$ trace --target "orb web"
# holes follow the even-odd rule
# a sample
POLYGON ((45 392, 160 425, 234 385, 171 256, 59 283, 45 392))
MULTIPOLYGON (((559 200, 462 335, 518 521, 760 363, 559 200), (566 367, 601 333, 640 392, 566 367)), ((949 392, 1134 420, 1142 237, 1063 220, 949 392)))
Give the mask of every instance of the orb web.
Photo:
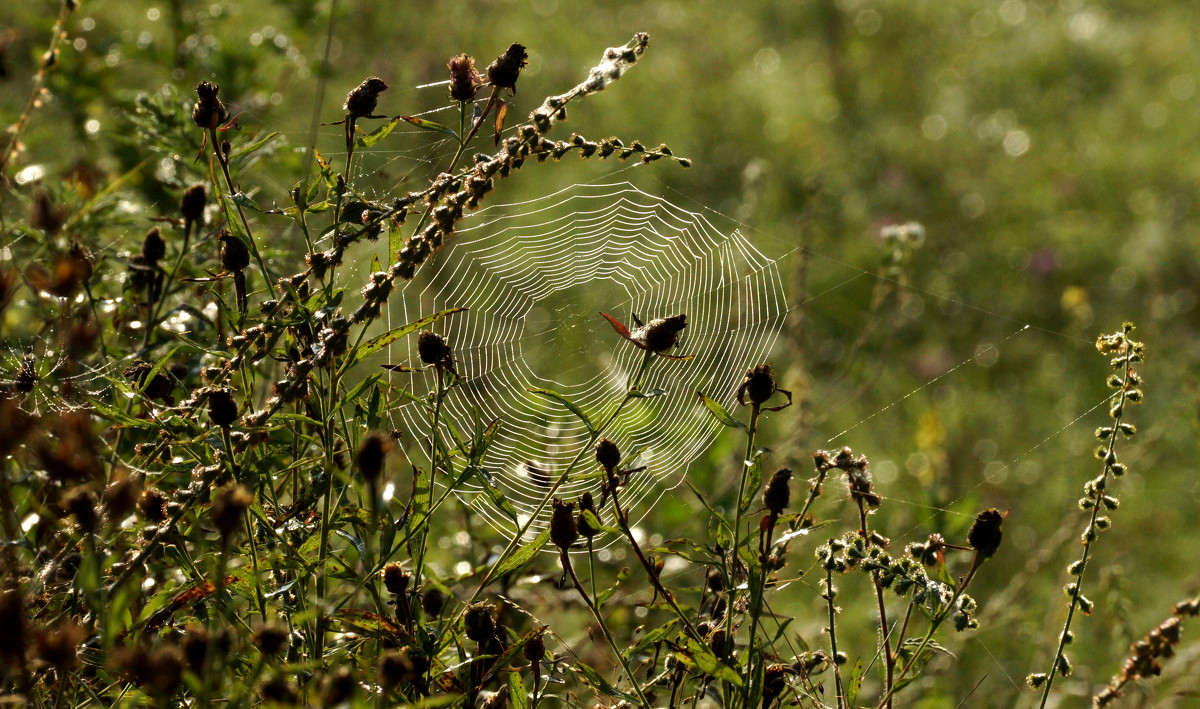
MULTIPOLYGON (((654 358, 641 390, 653 395, 631 401, 603 433, 619 445, 629 468, 646 467, 630 475, 620 495, 633 520, 641 519, 663 492, 675 487, 715 436, 719 425, 697 400, 698 389, 729 406, 747 369, 765 360, 788 312, 777 266, 738 232, 723 234, 702 217, 623 183, 576 186, 532 201, 487 207, 469 216, 443 250, 393 297, 392 323, 407 322, 452 307, 466 310, 440 320, 434 328, 454 349, 456 370, 463 381, 443 400, 442 419, 464 433, 498 420, 499 428, 483 462, 493 486, 511 502, 522 522, 528 519, 546 491, 590 440, 588 428, 560 402, 529 390, 541 388, 559 392, 599 424, 614 410, 644 353, 618 335, 599 313, 606 312, 633 327, 635 313, 643 322, 683 313, 688 324, 676 353, 695 357, 685 362, 654 358)), ((456 492, 498 530, 512 534, 517 526, 474 479, 456 492)), ((588 490, 599 498, 599 469, 588 449, 555 496, 574 501, 588 490)), ((393 372, 393 384, 420 398, 437 387, 434 371, 393 372)), ((398 407, 402 425, 418 439, 429 436, 429 411, 416 401, 398 407)), ((414 336, 392 350, 392 363, 420 368, 414 336)), ((531 524, 531 532, 545 527, 548 508, 531 524)))

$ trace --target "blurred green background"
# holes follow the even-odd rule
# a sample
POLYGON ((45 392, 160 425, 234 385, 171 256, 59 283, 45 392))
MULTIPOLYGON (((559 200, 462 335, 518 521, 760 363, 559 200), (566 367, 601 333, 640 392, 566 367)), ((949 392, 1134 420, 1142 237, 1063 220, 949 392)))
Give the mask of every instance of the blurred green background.
MULTIPOLYGON (((762 438, 778 464, 810 476, 812 450, 847 445, 870 458, 885 501, 873 524, 902 545, 935 530, 959 542, 974 513, 987 505, 1009 510, 1004 546, 975 584, 983 628, 945 641, 959 659, 927 688, 928 706, 954 706, 983 681, 966 706, 1012 706, 1027 672, 1046 668, 1064 611, 1065 564, 1078 554, 1083 518, 1075 506, 1084 481, 1100 472, 1090 432, 1104 421, 1106 361, 1092 347, 1096 336, 1132 319, 1150 350, 1145 372, 1147 403, 1131 413, 1142 433, 1123 448, 1132 473, 1113 488, 1122 501, 1087 584, 1097 612, 1076 623, 1075 675, 1060 684, 1064 705, 1077 705, 1116 671, 1128 644, 1168 614, 1170 604, 1200 590, 1200 478, 1197 474, 1197 290, 1200 280, 1195 213, 1200 161, 1193 148, 1200 125, 1200 4, 1163 1, 1114 2, 1003 0, 748 2, 568 2, 560 0, 412 3, 337 2, 332 24, 329 2, 85 2, 73 16, 44 102, 21 137, 26 149, 10 169, 20 192, 31 178, 101 187, 150 159, 122 188, 129 243, 114 237, 104 249, 135 250, 147 216, 174 209, 173 186, 200 179, 190 155, 157 155, 126 119, 141 93, 178 103, 200 79, 215 80, 246 134, 280 130, 285 141, 244 176, 262 205, 281 200, 300 177, 313 122, 338 120, 346 92, 370 74, 389 82, 380 110, 453 121, 443 87, 416 88, 445 78, 448 57, 466 51, 484 65, 514 41, 527 45, 531 58, 510 108, 510 122, 582 79, 604 50, 644 30, 652 39, 644 60, 606 93, 577 103, 561 131, 665 143, 694 162, 690 171, 662 162, 622 173, 620 164, 569 160, 501 182, 493 200, 514 201, 584 181, 622 179, 709 217, 720 230, 742 229, 765 253, 779 259, 792 309, 772 361, 800 405, 773 416, 762 438), (879 228, 910 221, 925 225, 926 242, 897 268, 888 267, 879 228)), ((0 7, 4 78, 0 84, 0 115, 8 125, 21 110, 59 5, 33 0, 0 7)), ((404 133, 363 158, 359 186, 381 197, 417 188, 448 159, 447 145, 428 134, 404 133)), ((722 437, 690 472, 694 484, 725 505, 735 495, 738 439, 722 437)), ((643 526, 650 535, 705 537, 690 492, 669 491, 643 526)), ((805 576, 781 593, 775 612, 799 617, 791 633, 821 644, 821 602, 805 576)), ((853 655, 876 647, 866 610, 842 620, 853 655)), ((816 511, 821 519, 851 514, 836 483, 816 511)), ((811 568, 811 548, 796 544, 785 576, 811 568)), ((317 149, 337 154, 341 127, 320 128, 317 149)), ((845 580, 845 609, 856 610, 855 579, 845 580)), ((21 199, 4 196, 4 210, 24 209, 21 199)), ((1176 677, 1172 686, 1196 690, 1196 680, 1176 677)))

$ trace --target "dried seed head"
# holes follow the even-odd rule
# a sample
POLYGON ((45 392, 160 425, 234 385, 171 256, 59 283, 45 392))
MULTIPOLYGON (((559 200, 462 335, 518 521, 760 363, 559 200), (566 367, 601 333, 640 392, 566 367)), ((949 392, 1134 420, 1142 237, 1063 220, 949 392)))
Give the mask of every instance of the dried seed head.
POLYGON ((595 445, 595 457, 597 461, 606 471, 610 472, 614 471, 619 464, 621 459, 620 451, 616 443, 609 439, 605 438, 600 438, 595 445))
POLYGON ((489 641, 494 637, 496 626, 494 614, 495 610, 492 604, 487 602, 478 602, 467 606, 464 616, 464 627, 468 639, 481 643, 489 641))
POLYGON ((665 352, 678 344, 680 334, 687 324, 686 315, 681 314, 665 318, 653 320, 644 328, 641 339, 646 349, 658 353, 665 352))
POLYGON ((34 656, 44 664, 61 671, 68 671, 75 668, 78 662, 77 647, 88 636, 83 627, 71 621, 63 620, 48 628, 34 632, 34 656))
POLYGON ((250 264, 250 252, 242 241, 227 231, 223 231, 219 237, 221 244, 220 258, 222 267, 228 271, 239 272, 245 269, 250 264))
POLYGON ((253 643, 264 656, 270 657, 278 654, 286 648, 288 640, 288 632, 286 628, 274 623, 263 623, 255 627, 252 638, 253 643))
POLYGON ((399 563, 393 562, 384 566, 382 573, 385 587, 389 593, 398 596, 404 595, 410 582, 411 575, 403 569, 399 563))
POLYGON ((139 482, 129 477, 125 471, 118 470, 112 482, 105 488, 103 495, 105 512, 109 520, 117 521, 123 519, 129 515, 137 505, 141 491, 139 482))
POLYGON ((418 354, 423 363, 430 365, 444 365, 452 361, 452 351, 450 347, 442 337, 427 330, 422 330, 418 337, 418 354))
POLYGON ((265 702, 272 705, 293 706, 298 705, 300 698, 299 691, 289 680, 285 675, 277 674, 260 685, 260 695, 265 702))
POLYGON ((974 523, 968 533, 968 543, 984 559, 991 557, 999 548, 1002 538, 1001 526, 1006 514, 1001 512, 994 508, 989 508, 978 514, 974 523))
POLYGON ((324 706, 334 706, 349 702, 352 700, 357 683, 351 670, 345 667, 341 667, 326 676, 322 699, 324 706))
POLYGON ((373 114, 377 106, 378 96, 381 92, 387 89, 388 85, 382 80, 377 77, 369 77, 349 93, 344 104, 344 108, 351 118, 369 117, 373 114))
POLYGON ((141 512, 147 521, 155 523, 164 522, 167 518, 166 506, 168 498, 155 488, 149 488, 144 491, 138 502, 138 507, 141 512))
POLYGON ((561 550, 569 549, 578 539, 579 535, 574 515, 575 504, 571 502, 564 502, 559 498, 555 498, 552 502, 552 511, 550 523, 550 539, 561 550))
POLYGON ((207 199, 205 186, 201 184, 195 184, 185 190, 181 197, 180 206, 180 212, 186 222, 202 224, 207 199))
POLYGON ((96 507, 96 502, 90 491, 84 485, 68 491, 63 497, 61 503, 62 507, 75 517, 78 524, 85 532, 91 533, 96 530, 99 520, 96 507))
POLYGON ((236 530, 241 522, 243 513, 253 503, 254 497, 252 493, 240 484, 230 483, 223 487, 218 491, 216 500, 213 504, 210 512, 213 523, 223 539, 228 539, 236 530))
POLYGON ((440 589, 433 587, 429 587, 422 596, 421 601, 422 611, 427 619, 434 619, 440 617, 441 612, 446 602, 446 596, 440 589))
POLYGON ((769 364, 761 364, 750 369, 745 376, 739 394, 739 399, 741 402, 743 393, 755 404, 761 404, 768 400, 776 391, 776 384, 773 370, 769 364))
POLYGON ((451 58, 448 66, 450 73, 449 95, 452 100, 466 102, 473 100, 477 90, 482 83, 482 79, 475 68, 473 58, 465 54, 461 54, 451 58))
POLYGON ((773 515, 778 516, 789 503, 790 495, 789 482, 792 476, 790 469, 783 468, 775 472, 765 487, 762 498, 763 504, 773 515))
POLYGON ((546 649, 545 648, 544 636, 545 628, 543 627, 539 632, 526 643, 523 649, 523 654, 526 660, 533 664, 540 663, 545 656, 546 649))
POLYGON ((141 254, 147 265, 153 266, 166 255, 166 245, 158 228, 154 227, 149 230, 145 235, 141 249, 141 254))
POLYGON ((786 676, 787 666, 782 664, 772 664, 766 668, 764 673, 762 690, 763 698, 763 706, 769 706, 773 703, 775 699, 781 695, 786 687, 786 676))
POLYGON ((219 85, 206 81, 201 81, 195 88, 198 98, 193 108, 192 119, 197 126, 204 129, 214 129, 227 121, 229 117, 225 107, 218 97, 219 85))
POLYGON ((20 669, 25 666, 25 644, 26 636, 25 613, 23 606, 23 599, 19 590, 11 589, 0 593, 0 627, 5 628, 0 634, 0 660, 6 668, 20 669))
POLYGON ((524 46, 518 43, 514 43, 501 55, 487 67, 488 80, 493 87, 500 88, 506 88, 515 94, 515 86, 522 68, 526 66, 528 55, 524 46))
POLYGON ((369 432, 362 440, 356 458, 356 465, 364 480, 370 483, 377 482, 383 470, 385 458, 391 447, 391 443, 388 437, 380 432, 369 432))
POLYGON ((232 394, 232 390, 226 387, 213 390, 208 395, 208 408, 209 416, 213 423, 223 428, 228 428, 238 419, 238 408, 232 394))

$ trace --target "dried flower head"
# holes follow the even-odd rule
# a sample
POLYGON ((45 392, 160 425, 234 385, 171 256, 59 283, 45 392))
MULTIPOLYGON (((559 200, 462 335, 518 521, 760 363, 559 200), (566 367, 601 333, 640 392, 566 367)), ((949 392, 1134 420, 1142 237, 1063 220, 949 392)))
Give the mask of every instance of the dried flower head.
POLYGON ((243 512, 253 503, 254 497, 251 492, 240 484, 230 483, 219 490, 210 512, 213 524, 223 539, 228 539, 241 524, 243 512))
POLYGON ((520 70, 526 66, 528 56, 525 46, 515 42, 501 55, 487 67, 488 80, 494 88, 506 88, 515 93, 515 86, 520 74, 520 70))
POLYGON ((422 362, 428 365, 445 366, 452 363, 453 357, 451 348, 441 336, 424 329, 418 336, 418 354, 422 362))
POLYGON ((387 436, 380 432, 369 432, 361 441, 356 458, 356 465, 364 480, 373 484, 378 480, 383 471, 385 458, 391 447, 391 442, 387 436))
POLYGON ((349 92, 345 101, 344 108, 352 119, 372 116, 377 106, 378 95, 389 87, 382 79, 375 77, 369 77, 354 89, 349 92))
POLYGON ((468 639, 481 643, 490 641, 496 632, 495 609, 491 603, 485 602, 477 602, 467 606, 464 616, 464 627, 468 639))
POLYGON ((555 498, 552 502, 552 510, 550 524, 550 540, 561 550, 569 549, 579 538, 578 530, 574 514, 575 504, 571 502, 565 502, 559 498, 555 498))
POLYGON ((448 66, 450 73, 449 95, 452 100, 466 102, 473 100, 477 90, 482 84, 482 79, 474 66, 474 59, 464 53, 451 58, 448 66))
POLYGON ((161 235, 161 232, 156 226, 147 232, 144 237, 141 249, 141 255, 147 265, 154 266, 166 255, 166 244, 161 235))
POLYGON ((382 573, 385 587, 389 593, 398 596, 404 595, 407 591, 411 576, 399 563, 391 562, 384 566, 382 573))
POLYGON ((209 416, 213 423, 223 428, 228 428, 238 419, 238 407, 233 397, 231 389, 224 387, 213 390, 208 393, 208 410, 209 416))
POLYGON ((180 212, 184 219, 186 224, 202 224, 207 198, 205 184, 195 184, 185 190, 181 197, 180 206, 180 212))
POLYGON ((253 631, 252 642, 264 656, 273 656, 278 654, 286 648, 288 641, 288 632, 286 628, 276 623, 263 623, 256 626, 253 631))
POLYGON ((640 339, 646 349, 652 352, 661 353, 667 351, 677 345, 680 333, 687 327, 686 315, 681 314, 665 318, 657 319, 652 321, 642 329, 634 332, 634 337, 640 339))
POLYGON ((985 559, 994 555, 1000 545, 1002 538, 1001 526, 1006 514, 990 507, 978 514, 974 523, 968 533, 968 544, 979 553, 980 557, 985 559))
POLYGON ((613 472, 619 464, 621 459, 621 453, 616 443, 607 438, 600 438, 595 445, 595 457, 598 463, 608 472, 613 472))
POLYGON ((228 271, 238 272, 247 268, 250 262, 250 253, 245 244, 226 229, 218 237, 221 243, 220 257, 222 267, 228 271))
POLYGON ((214 83, 206 81, 200 81, 195 88, 198 98, 193 108, 192 119, 197 126, 204 129, 214 129, 227 121, 229 117, 225 107, 218 97, 220 86, 214 83))
POLYGON ((789 503, 790 497, 789 482, 792 476, 792 471, 787 468, 782 468, 773 474, 764 489, 762 497, 763 506, 777 517, 789 503))

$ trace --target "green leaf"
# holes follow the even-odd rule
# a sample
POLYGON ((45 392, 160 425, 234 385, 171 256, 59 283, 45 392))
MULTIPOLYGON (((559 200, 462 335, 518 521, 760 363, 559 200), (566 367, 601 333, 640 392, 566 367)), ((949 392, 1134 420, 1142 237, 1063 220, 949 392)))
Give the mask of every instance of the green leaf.
POLYGON ((399 118, 421 129, 444 133, 457 138, 457 132, 449 127, 439 123, 425 119, 409 116, 400 116, 399 118))
POLYGON ((662 389, 655 389, 645 392, 635 390, 628 393, 631 398, 640 398, 642 399, 659 397, 667 395, 669 393, 662 389))
POLYGON ((611 598, 616 592, 621 584, 630 577, 630 569, 624 566, 618 573, 613 585, 598 593, 595 602, 597 606, 601 606, 611 598))
POLYGON ((288 412, 280 412, 272 415, 272 420, 292 421, 309 425, 316 427, 321 427, 321 423, 314 419, 305 415, 288 412))
POLYGON ((519 524, 517 510, 496 485, 490 473, 483 467, 469 464, 466 469, 472 471, 475 478, 483 487, 491 502, 504 512, 513 522, 519 524))
POLYGON ((261 213, 263 211, 255 201, 241 191, 230 195, 230 198, 235 204, 244 208, 248 208, 261 213))
POLYGON ((595 429, 592 423, 585 413, 563 395, 552 390, 541 388, 527 388, 530 393, 538 394, 558 401, 562 404, 578 418, 584 423, 590 433, 595 433, 595 429))
POLYGON ((845 689, 846 700, 846 704, 852 707, 856 705, 863 678, 864 670, 863 664, 861 658, 856 660, 845 689))
POLYGON ((269 142, 280 134, 279 132, 270 132, 252 143, 235 151, 229 156, 229 160, 234 160, 251 154, 262 148, 269 142))
POLYGON ((462 306, 441 311, 376 336, 357 349, 345 365, 344 368, 352 367, 400 338, 427 326, 448 315, 464 311, 462 306))
POLYGON ((722 425, 733 428, 737 428, 744 431, 748 431, 747 425, 733 417, 720 403, 708 397, 701 392, 697 391, 697 395, 713 415, 722 425))
POLYGON ((604 694, 626 701, 633 705, 642 705, 642 700, 631 694, 617 689, 606 680, 595 670, 582 661, 577 660, 572 667, 580 674, 583 681, 604 694))
POLYGON ((513 671, 508 674, 508 682, 509 696, 512 709, 527 709, 529 705, 528 695, 525 687, 518 672, 513 671))
POLYGON ((621 654, 627 659, 632 659, 635 655, 652 646, 656 643, 671 637, 676 631, 676 627, 679 622, 678 618, 674 618, 660 626, 652 629, 644 634, 638 639, 621 654))
POLYGON ((762 460, 760 456, 756 456, 753 460, 747 461, 743 461, 743 465, 748 466, 745 488, 745 498, 740 501, 742 513, 746 512, 752 505, 758 496, 758 492, 762 484, 762 460))
POLYGON ((389 253, 393 259, 398 253, 405 245, 405 237, 400 227, 396 224, 394 220, 387 220, 388 228, 388 235, 389 253))
POLYGON ((686 647, 676 647, 675 652, 675 657, 684 664, 689 665, 704 673, 739 687, 744 683, 740 674, 730 666, 720 661, 712 651, 704 647, 692 638, 685 638, 686 647))
POLYGON ((545 529, 530 542, 517 549, 507 560, 497 566, 490 575, 492 579, 519 569, 543 548, 550 538, 550 529, 545 529))
POLYGON ((371 132, 357 138, 354 144, 355 148, 368 148, 373 146, 393 131, 402 118, 398 116, 381 125, 371 132))

